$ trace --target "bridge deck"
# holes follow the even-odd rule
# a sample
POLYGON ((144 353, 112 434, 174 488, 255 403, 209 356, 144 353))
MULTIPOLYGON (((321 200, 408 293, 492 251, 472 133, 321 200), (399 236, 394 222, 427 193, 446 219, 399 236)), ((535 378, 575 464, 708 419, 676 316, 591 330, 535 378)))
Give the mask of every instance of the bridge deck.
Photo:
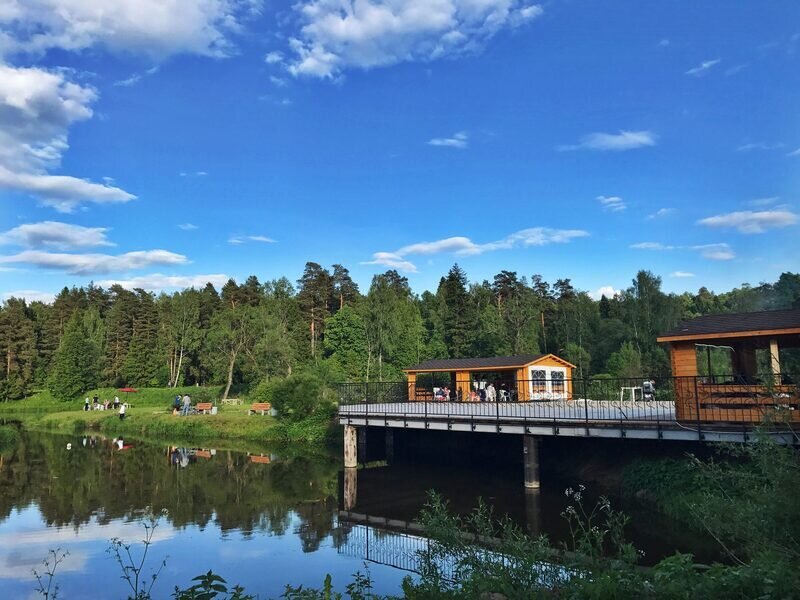
MULTIPOLYGON (((568 401, 526 402, 509 403, 497 402, 472 403, 454 402, 410 402, 364 403, 339 405, 339 423, 348 425, 515 434, 576 436, 707 441, 747 441, 753 438, 752 427, 741 424, 680 423, 676 420, 674 403, 667 401, 598 401, 579 399, 568 401)), ((796 443, 790 432, 782 431, 772 433, 782 443, 796 443)))

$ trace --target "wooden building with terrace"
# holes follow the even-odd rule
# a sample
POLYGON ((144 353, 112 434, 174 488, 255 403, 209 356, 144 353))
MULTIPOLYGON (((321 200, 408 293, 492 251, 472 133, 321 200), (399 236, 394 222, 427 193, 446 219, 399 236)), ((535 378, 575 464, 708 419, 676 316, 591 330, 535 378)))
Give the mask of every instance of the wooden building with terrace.
POLYGON ((800 397, 797 386, 800 364, 800 309, 792 309, 702 316, 680 323, 676 328, 661 335, 657 341, 669 344, 674 389, 676 417, 678 421, 758 423, 768 419, 800 423, 800 397))
POLYGON ((470 402, 489 401, 512 402, 546 400, 568 400, 573 398, 572 382, 575 365, 553 354, 528 354, 523 355, 476 358, 438 359, 428 360, 404 370, 408 381, 409 401, 451 401, 470 402))

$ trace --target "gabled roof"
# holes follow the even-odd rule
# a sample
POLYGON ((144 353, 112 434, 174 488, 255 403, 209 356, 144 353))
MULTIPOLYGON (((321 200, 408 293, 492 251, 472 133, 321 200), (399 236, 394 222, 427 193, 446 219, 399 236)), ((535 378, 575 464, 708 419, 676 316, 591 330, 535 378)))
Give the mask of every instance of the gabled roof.
POLYGON ((484 370, 518 368, 540 361, 545 358, 552 358, 566 366, 576 367, 570 363, 552 354, 524 354, 526 355, 504 356, 477 358, 433 359, 425 361, 403 370, 407 372, 452 371, 484 370))
POLYGON ((659 336, 658 341, 705 339, 719 337, 749 337, 759 335, 774 335, 800 333, 800 309, 790 309, 786 310, 778 310, 710 315, 703 316, 682 322, 674 329, 659 336))

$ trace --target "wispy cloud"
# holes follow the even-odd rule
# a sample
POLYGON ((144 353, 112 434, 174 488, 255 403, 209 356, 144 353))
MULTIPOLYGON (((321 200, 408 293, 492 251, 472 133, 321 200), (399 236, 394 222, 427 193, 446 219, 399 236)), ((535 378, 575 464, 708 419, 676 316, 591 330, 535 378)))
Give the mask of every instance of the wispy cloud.
POLYGON ((89 275, 136 270, 155 265, 172 265, 185 264, 188 260, 186 256, 163 250, 162 249, 130 252, 120 255, 113 255, 88 253, 84 254, 56 253, 34 250, 24 251, 14 255, 0 256, 0 264, 25 264, 44 269, 61 271, 75 275, 89 275))
POLYGON ((584 150, 607 151, 626 151, 655 145, 657 141, 657 136, 651 132, 646 130, 636 131, 628 131, 622 130, 618 133, 604 133, 600 132, 592 133, 583 137, 577 144, 557 146, 557 150, 562 151, 584 150))
POLYGON ((748 152, 761 150, 764 151, 779 149, 785 146, 785 144, 778 142, 765 142, 754 142, 742 144, 736 148, 736 152, 748 152))
POLYGON ((649 214, 646 218, 649 220, 652 220, 664 218, 674 213, 676 209, 669 207, 665 207, 659 209, 653 213, 649 214))
POLYGON ((214 274, 182 275, 178 276, 156 273, 124 279, 109 279, 98 281, 97 285, 108 288, 115 284, 127 289, 140 288, 149 291, 155 291, 191 288, 201 288, 210 283, 219 289, 231 278, 225 274, 214 274))
POLYGON ((468 147, 469 139, 468 132, 463 131, 455 133, 452 137, 436 138, 430 139, 426 144, 433 146, 455 148, 460 149, 464 149, 468 147))
POLYGON ((691 76, 699 77, 704 75, 711 69, 721 62, 721 59, 714 59, 708 60, 702 62, 697 66, 686 71, 685 74, 691 76))
POLYGON ((189 172, 183 171, 179 173, 180 178, 181 177, 203 177, 208 176, 208 172, 200 170, 200 171, 189 172))
POLYGON ((691 247, 691 249, 699 252, 705 259, 722 261, 735 258, 735 253, 728 243, 714 243, 712 244, 696 245, 691 247))
POLYGON ((61 250, 68 250, 77 248, 111 246, 115 245, 107 239, 108 228, 98 227, 87 227, 60 222, 50 221, 36 223, 24 224, 0 234, 0 245, 15 245, 33 249, 45 248, 61 250))
POLYGON ((177 227, 182 230, 187 231, 197 230, 198 226, 194 224, 190 223, 184 223, 182 224, 178 224, 177 227))
POLYGON ((33 302, 53 303, 55 297, 54 293, 35 290, 15 290, 8 292, 3 292, 2 297, 3 300, 7 300, 13 298, 25 299, 28 303, 33 302))
POLYGON ((267 243, 278 243, 274 239, 261 235, 234 235, 228 238, 228 243, 234 245, 240 245, 244 244, 248 242, 267 243))
POLYGON ((743 233, 751 234, 762 233, 772 228, 780 228, 796 224, 798 220, 798 215, 786 209, 775 209, 777 210, 753 211, 739 211, 713 216, 699 220, 698 224, 714 228, 734 228, 743 233))
POLYGON ((271 51, 265 55, 264 59, 266 63, 271 65, 281 63, 283 60, 283 54, 278 51, 271 51))
POLYGON ((112 85, 119 87, 129 87, 133 86, 137 84, 144 78, 153 75, 159 71, 159 66, 155 66, 140 73, 135 73, 126 79, 115 81, 112 85))
POLYGON ((787 156, 792 157, 800 156, 800 147, 795 150, 788 153, 787 156))
POLYGON ((670 277, 679 278, 690 278, 695 277, 695 274, 690 272, 682 271, 672 271, 674 272, 670 273, 670 277))
POLYGON ((747 202, 747 205, 755 207, 760 207, 769 206, 774 204, 778 202, 780 198, 777 196, 773 196, 771 197, 767 197, 754 199, 747 202))
POLYGON ((271 75, 269 78, 272 84, 276 86, 277 87, 283 88, 288 86, 288 81, 285 79, 277 76, 271 75))
POLYGON ((601 195, 596 197, 596 198, 600 203, 604 210, 612 212, 621 212, 627 209, 627 205, 621 197, 617 196, 607 196, 601 195))
POLYGON ((393 252, 375 252, 372 260, 361 264, 376 264, 411 272, 416 272, 416 266, 406 257, 416 255, 432 255, 442 253, 448 253, 457 256, 472 256, 499 250, 506 250, 518 247, 535 247, 558 243, 567 243, 575 239, 590 235, 585 230, 567 230, 538 227, 517 231, 497 241, 479 244, 464 236, 458 236, 427 242, 421 242, 405 246, 393 252))
POLYGON ((666 245, 662 243, 658 242, 641 242, 630 245, 630 248, 634 249, 651 250, 662 251, 675 249, 675 246, 670 245, 666 245))

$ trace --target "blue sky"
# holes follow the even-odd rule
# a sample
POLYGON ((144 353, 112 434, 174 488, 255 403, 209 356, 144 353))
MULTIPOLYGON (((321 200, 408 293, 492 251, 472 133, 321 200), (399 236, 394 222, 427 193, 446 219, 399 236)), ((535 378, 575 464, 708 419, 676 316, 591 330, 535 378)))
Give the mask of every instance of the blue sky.
POLYGON ((46 298, 65 285, 120 283, 159 291, 256 274, 262 280, 284 275, 296 280, 306 261, 345 264, 362 287, 385 268, 398 268, 418 291, 433 288, 455 260, 477 281, 507 269, 552 280, 569 276, 581 290, 623 289, 640 267, 663 276, 665 290, 727 289, 743 282, 774 280, 781 271, 800 269, 800 4, 793 2, 624 2, 489 0, 303 0, 283 3, 252 0, 30 0, 0 6, 0 293, 46 298))

